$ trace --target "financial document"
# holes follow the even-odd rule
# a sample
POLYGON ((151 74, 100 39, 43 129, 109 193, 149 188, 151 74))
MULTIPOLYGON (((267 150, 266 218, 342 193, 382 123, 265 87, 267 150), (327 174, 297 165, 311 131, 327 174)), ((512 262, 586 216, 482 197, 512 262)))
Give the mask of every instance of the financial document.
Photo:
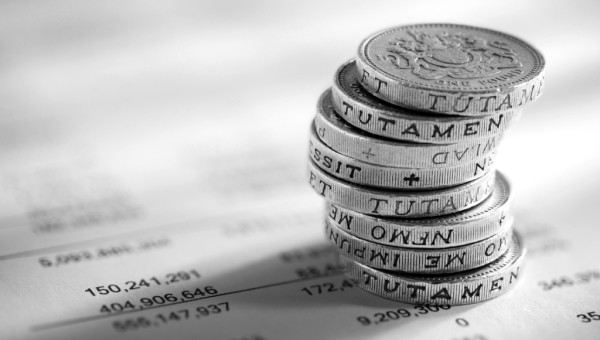
POLYGON ((134 3, 117 9, 103 3, 91 4, 2 4, 3 77, 0 81, 0 297, 0 339, 215 339, 240 340, 307 339, 441 339, 445 340, 522 339, 600 339, 600 258, 598 214, 600 185, 599 96, 600 48, 592 43, 599 28, 592 11, 568 8, 572 20, 558 26, 552 19, 563 7, 543 8, 521 3, 522 15, 508 11, 517 4, 492 7, 504 20, 479 9, 437 2, 438 14, 424 14, 431 4, 411 6, 411 11, 383 13, 362 2, 294 5, 236 3, 233 13, 225 3, 134 3), (542 50, 548 62, 545 94, 528 108, 500 145, 496 167, 512 181, 517 228, 528 251, 516 288, 489 302, 463 306, 409 305, 383 299, 361 290, 342 274, 335 252, 326 241, 323 221, 325 202, 309 188, 306 172, 309 128, 319 94, 328 87, 337 65, 352 56, 361 38, 378 29, 410 21, 443 21, 451 13, 454 20, 501 30, 524 37, 542 50), (538 10, 544 14, 532 19, 526 12, 538 10), (519 18, 537 20, 534 26, 519 18))

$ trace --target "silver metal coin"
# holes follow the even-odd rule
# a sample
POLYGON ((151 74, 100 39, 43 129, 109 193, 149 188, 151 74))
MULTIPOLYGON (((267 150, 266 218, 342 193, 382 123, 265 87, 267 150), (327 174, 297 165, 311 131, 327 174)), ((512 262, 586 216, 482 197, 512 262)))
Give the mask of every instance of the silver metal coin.
POLYGON ((396 167, 413 168, 429 168, 454 166, 469 163, 486 155, 495 150, 501 138, 501 134, 478 140, 461 142, 453 144, 422 144, 411 142, 403 142, 369 134, 345 122, 335 111, 332 104, 331 90, 327 90, 319 100, 318 109, 315 118, 315 125, 319 138, 334 151, 352 158, 369 163, 396 167))
POLYGON ((372 95, 360 85, 355 61, 351 60, 337 70, 332 89, 332 103, 335 110, 345 121, 358 128, 373 134, 398 140, 428 143, 445 144, 490 137, 504 131, 517 121, 523 109, 510 110, 502 113, 494 113, 486 116, 476 117, 452 116, 439 114, 418 112, 391 105, 378 99, 372 95))
POLYGON ((497 172, 492 195, 480 204, 473 208, 446 216, 434 218, 404 219, 383 218, 371 216, 340 207, 332 203, 327 203, 326 214, 330 223, 350 234, 364 240, 390 246, 418 248, 444 248, 458 246, 480 241, 491 237, 507 226, 511 226, 514 220, 514 216, 510 209, 511 198, 509 182, 503 174, 497 172))
POLYGON ((309 156, 321 169, 334 176, 346 181, 362 185, 392 189, 415 190, 442 188, 463 184, 480 177, 488 171, 492 166, 496 155, 495 151, 471 162, 451 167, 438 168, 402 168, 378 165, 365 162, 340 154, 331 149, 320 140, 313 125, 310 130, 309 145, 309 156))
POLYGON ((360 45, 357 56, 357 65, 361 84, 376 97, 393 104, 412 109, 457 115, 476 116, 510 111, 522 107, 537 98, 543 92, 545 62, 540 52, 522 40, 507 34, 487 29, 463 25, 445 24, 419 24, 394 27, 378 32, 367 38, 360 45))
POLYGON ((489 171, 483 176, 468 183, 449 188, 423 191, 397 191, 372 188, 348 183, 329 175, 309 160, 308 165, 309 183, 316 192, 330 202, 355 211, 373 215, 390 216, 410 218, 421 217, 430 217, 446 215, 465 210, 479 204, 491 194, 494 185, 495 171, 489 171))
POLYGON ((497 260, 480 268, 449 275, 416 275, 400 274, 374 269, 345 257, 341 255, 340 260, 347 270, 346 275, 357 282, 358 287, 381 297, 402 302, 415 304, 450 305, 462 305, 485 301, 499 296, 507 292, 516 285, 522 266, 522 262, 526 252, 518 236, 515 232, 509 244, 509 250, 497 260))
POLYGON ((507 226, 491 237, 481 241, 465 245, 447 248, 439 248, 423 249, 394 247, 371 242, 353 236, 345 232, 326 219, 326 234, 329 241, 339 253, 355 261, 371 267, 390 271, 417 274, 445 274, 468 270, 483 266, 499 258, 507 249, 512 229, 507 226))

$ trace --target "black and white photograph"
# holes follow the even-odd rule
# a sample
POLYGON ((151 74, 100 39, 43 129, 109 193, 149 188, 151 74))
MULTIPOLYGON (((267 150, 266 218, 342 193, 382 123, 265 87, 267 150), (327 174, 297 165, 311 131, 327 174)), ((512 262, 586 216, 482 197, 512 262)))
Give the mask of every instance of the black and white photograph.
POLYGON ((5 340, 359 340, 599 340, 600 330, 600 3, 593 1, 440 1, 307 1, 161 0, 139 1, 9 0, 0 2, 0 339, 5 340))

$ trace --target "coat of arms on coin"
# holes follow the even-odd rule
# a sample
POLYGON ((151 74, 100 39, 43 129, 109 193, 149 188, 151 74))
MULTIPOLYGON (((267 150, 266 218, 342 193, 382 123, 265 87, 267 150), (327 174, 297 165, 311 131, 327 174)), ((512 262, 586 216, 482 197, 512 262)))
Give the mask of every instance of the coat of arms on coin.
POLYGON ((489 41, 479 36, 445 31, 437 33, 431 33, 420 30, 407 30, 408 36, 391 41, 385 53, 375 55, 379 59, 390 63, 397 69, 410 69, 414 75, 424 79, 439 79, 445 77, 456 79, 469 79, 486 77, 498 74, 503 70, 520 68, 524 65, 519 61, 516 54, 507 43, 497 40, 489 41))

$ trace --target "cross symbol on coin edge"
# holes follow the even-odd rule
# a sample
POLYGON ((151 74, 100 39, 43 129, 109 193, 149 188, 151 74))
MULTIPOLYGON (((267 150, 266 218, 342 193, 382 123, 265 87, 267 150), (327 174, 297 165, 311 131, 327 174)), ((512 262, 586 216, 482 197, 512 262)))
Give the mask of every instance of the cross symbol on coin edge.
POLYGON ((412 174, 408 177, 404 177, 403 180, 409 182, 409 186, 412 186, 413 182, 417 182, 421 179, 413 173, 410 173, 412 174))
POLYGON ((365 152, 364 151, 361 153, 365 154, 365 158, 369 159, 370 156, 374 156, 372 157, 376 156, 375 154, 371 153, 372 149, 370 147, 369 150, 365 152))
POLYGON ((503 212, 499 220, 499 225, 502 226, 503 222, 503 221, 505 218, 505 216, 503 212))

